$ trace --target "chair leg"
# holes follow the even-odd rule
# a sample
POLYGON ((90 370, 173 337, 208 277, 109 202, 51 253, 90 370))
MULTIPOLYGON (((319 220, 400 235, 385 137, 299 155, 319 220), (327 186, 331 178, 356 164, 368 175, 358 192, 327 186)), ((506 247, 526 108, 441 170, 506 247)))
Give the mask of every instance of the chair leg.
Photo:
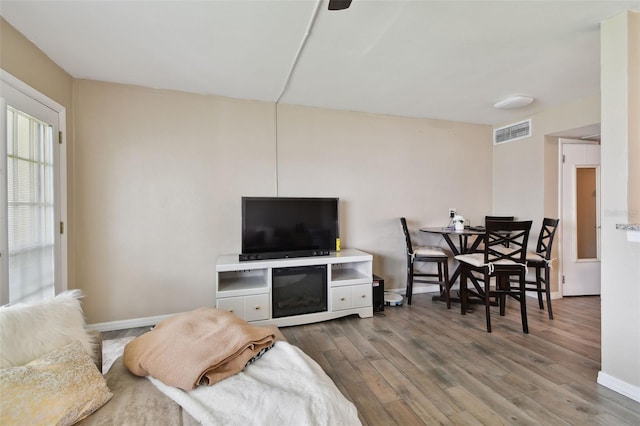
POLYGON ((549 319, 553 319, 553 315, 551 302, 550 281, 549 282, 550 274, 550 269, 548 265, 546 265, 544 269, 544 276, 545 290, 547 302, 547 307, 549 319))
POLYGON ((542 280, 541 273, 541 268, 536 266, 536 288, 538 296, 538 300, 540 309, 544 309, 544 305, 542 296, 542 292, 543 292, 541 280, 542 280))
POLYGON ((413 265, 410 260, 408 260, 407 273, 407 284, 406 293, 407 301, 408 305, 411 305, 413 286, 413 265))
MULTIPOLYGON (((510 285, 509 280, 509 276, 496 276, 496 290, 501 290, 503 291, 508 289, 506 288, 510 285)), ((500 316, 505 316, 506 312, 506 301, 507 299, 506 294, 502 293, 498 295, 499 305, 499 310, 500 316)))
POLYGON ((526 280, 525 272, 523 271, 519 275, 520 283, 520 298, 521 314, 523 331, 525 334, 529 334, 528 323, 526 308, 526 284, 525 280, 526 280))
POLYGON ((460 276, 460 296, 461 314, 464 315, 466 314, 466 310, 467 296, 466 292, 467 286, 467 272, 465 268, 462 268, 460 276))
POLYGON ((440 292, 442 293, 444 289, 443 288, 442 266, 441 262, 438 262, 437 265, 438 281, 440 282, 439 287, 440 292))
POLYGON ((447 309, 451 309, 450 292, 450 286, 448 268, 448 260, 445 259, 443 262, 443 269, 444 274, 442 280, 443 278, 444 284, 445 297, 447 308, 447 309))
MULTIPOLYGON (((487 332, 491 333, 490 308, 490 277, 485 272, 484 289, 484 294, 485 310, 486 320, 487 332)), ((498 285, 497 283, 496 281, 496 285, 498 285)))

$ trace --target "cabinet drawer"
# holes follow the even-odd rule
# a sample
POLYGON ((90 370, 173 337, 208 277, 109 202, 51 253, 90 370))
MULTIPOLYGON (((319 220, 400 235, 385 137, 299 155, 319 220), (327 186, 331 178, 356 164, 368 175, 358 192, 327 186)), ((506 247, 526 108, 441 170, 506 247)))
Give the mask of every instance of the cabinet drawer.
POLYGON ((269 318, 269 294, 261 294, 259 295, 223 298, 217 300, 216 305, 218 309, 223 309, 233 313, 244 320, 249 321, 265 320, 269 318))
POLYGON ((216 307, 219 309, 225 310, 235 314, 237 316, 244 319, 244 302, 242 297, 232 297, 230 298, 224 298, 216 300, 216 307))
POLYGON ((331 310, 334 311, 349 309, 352 307, 352 290, 350 286, 346 286, 344 287, 337 287, 331 289, 331 310))
POLYGON ((358 308, 372 306, 372 284, 363 284, 361 285, 356 285, 352 287, 352 303, 354 308, 358 308))
POLYGON ((332 305, 330 309, 334 311, 372 306, 372 288, 371 284, 364 284, 360 285, 339 287, 333 287, 331 290, 331 299, 332 305))
POLYGON ((244 297, 244 310, 245 314, 244 318, 246 321, 250 321, 265 320, 269 318, 270 309, 269 308, 269 294, 259 294, 261 295, 248 296, 244 297))

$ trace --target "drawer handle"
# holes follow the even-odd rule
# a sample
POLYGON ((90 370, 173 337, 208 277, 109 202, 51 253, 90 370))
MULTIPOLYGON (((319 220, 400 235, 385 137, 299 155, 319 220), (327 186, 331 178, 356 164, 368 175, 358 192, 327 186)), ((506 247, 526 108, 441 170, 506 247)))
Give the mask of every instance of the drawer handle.
POLYGON ((234 309, 229 309, 229 312, 232 313, 234 312, 234 309))
POLYGON ((341 297, 340 300, 340 301, 344 301, 345 299, 345 297, 341 297))
POLYGON ((256 306, 255 309, 256 310, 260 310, 260 306, 256 306))
POLYGON ((366 295, 364 294, 360 296, 362 297, 360 298, 366 298, 366 295))

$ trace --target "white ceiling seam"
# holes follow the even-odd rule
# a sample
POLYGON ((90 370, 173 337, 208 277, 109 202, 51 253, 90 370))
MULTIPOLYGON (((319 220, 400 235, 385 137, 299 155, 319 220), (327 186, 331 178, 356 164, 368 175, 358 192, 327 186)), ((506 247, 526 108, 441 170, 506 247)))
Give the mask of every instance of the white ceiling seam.
POLYGON ((280 93, 275 102, 277 105, 286 91, 288 87, 293 73, 297 65, 301 54, 307 42, 309 36, 317 18, 318 12, 323 0, 317 0, 317 2, 312 15, 308 24, 307 28, 296 53, 293 60, 288 72, 282 89, 280 93))

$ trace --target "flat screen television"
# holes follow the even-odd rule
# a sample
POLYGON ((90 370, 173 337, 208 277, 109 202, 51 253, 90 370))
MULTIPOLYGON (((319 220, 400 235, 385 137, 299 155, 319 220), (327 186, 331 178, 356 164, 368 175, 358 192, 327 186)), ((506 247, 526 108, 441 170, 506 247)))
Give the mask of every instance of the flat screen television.
POLYGON ((339 198, 261 197, 242 197, 242 249, 239 261, 328 255, 331 251, 336 249, 336 240, 339 236, 338 204, 339 198))

